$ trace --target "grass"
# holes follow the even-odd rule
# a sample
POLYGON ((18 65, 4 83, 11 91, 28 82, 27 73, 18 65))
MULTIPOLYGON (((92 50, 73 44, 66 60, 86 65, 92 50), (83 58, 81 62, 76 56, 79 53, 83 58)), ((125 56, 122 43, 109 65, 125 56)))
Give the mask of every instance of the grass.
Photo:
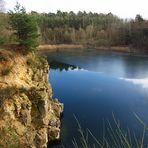
POLYGON ((57 44, 55 45, 41 45, 37 48, 40 50, 50 50, 63 49, 81 49, 85 47, 82 45, 68 44, 57 44))
POLYGON ((7 123, 7 124, 4 128, 0 129, 0 134, 1 132, 0 137, 0 147, 3 148, 1 147, 6 148, 19 148, 20 146, 19 147, 20 144, 19 137, 16 132, 14 128, 12 127, 10 123, 7 123))
POLYGON ((6 62, 8 60, 6 56, 5 58, 5 56, 0 54, 0 62, 4 62, 2 61, 6 62))
POLYGON ((17 91, 16 87, 12 86, 14 87, 8 86, 4 88, 1 88, 0 91, 0 108, 3 104, 4 100, 12 97, 17 91))
POLYGON ((8 86, 4 88, 1 88, 0 91, 0 98, 6 98, 10 96, 12 96, 17 92, 17 88, 14 86, 8 86))
POLYGON ((1 88, 0 91, 0 108, 2 106, 5 99, 10 99, 16 94, 22 93, 26 93, 29 91, 27 89, 23 87, 19 88, 18 88, 14 86, 8 86, 4 88, 1 88))
POLYGON ((109 121, 107 121, 107 125, 103 124, 103 134, 101 139, 96 138, 96 136, 88 129, 87 129, 84 131, 79 122, 76 116, 74 116, 78 126, 78 130, 80 137, 79 136, 79 141, 74 138, 72 142, 74 147, 75 148, 143 148, 148 147, 148 145, 146 146, 144 142, 146 133, 148 131, 148 127, 147 126, 140 118, 137 114, 134 114, 139 123, 142 125, 142 132, 140 137, 137 137, 136 134, 128 129, 126 131, 122 129, 120 122, 116 120, 116 119, 113 113, 114 129, 113 127, 109 121), (93 145, 89 143, 90 139, 94 141, 93 145))
POLYGON ((7 67, 2 69, 1 72, 1 76, 5 76, 9 75, 13 67, 14 66, 9 66, 7 67))
POLYGON ((39 69, 42 69, 44 65, 45 61, 45 58, 43 57, 37 56, 33 56, 29 58, 28 57, 27 64, 27 65, 31 67, 34 72, 35 72, 39 69))

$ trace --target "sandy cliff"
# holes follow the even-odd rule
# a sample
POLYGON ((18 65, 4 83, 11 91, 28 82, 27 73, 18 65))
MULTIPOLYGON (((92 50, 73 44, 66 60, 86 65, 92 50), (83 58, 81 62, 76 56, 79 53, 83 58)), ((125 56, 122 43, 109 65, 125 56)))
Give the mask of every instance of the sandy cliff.
POLYGON ((33 54, 26 55, 22 55, 18 53, 2 50, 0 52, 0 147, 35 147, 39 148, 46 147, 48 142, 59 138, 60 134, 60 117, 63 110, 63 105, 56 99, 52 99, 52 89, 49 83, 48 78, 48 74, 49 66, 46 60, 37 56, 33 54))

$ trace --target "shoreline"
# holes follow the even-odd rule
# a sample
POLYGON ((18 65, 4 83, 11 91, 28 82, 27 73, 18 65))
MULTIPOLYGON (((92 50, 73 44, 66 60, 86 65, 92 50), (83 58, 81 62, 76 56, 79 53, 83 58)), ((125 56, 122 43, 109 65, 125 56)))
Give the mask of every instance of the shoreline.
POLYGON ((96 47, 92 47, 80 44, 52 44, 54 45, 48 44, 43 44, 45 45, 40 45, 37 47, 38 51, 49 52, 76 52, 80 53, 85 52, 103 52, 116 53, 128 55, 135 56, 148 57, 148 54, 145 52, 140 52, 140 50, 133 48, 132 48, 128 46, 114 46, 108 47, 102 46, 96 47))
POLYGON ((64 49, 68 50, 68 49, 72 50, 73 49, 90 49, 90 48, 98 50, 114 51, 123 52, 129 52, 133 50, 135 50, 127 46, 109 46, 111 47, 103 46, 89 46, 81 44, 45 44, 43 45, 39 45, 38 48, 40 50, 46 50, 53 51, 58 49, 62 49, 60 50, 64 49))
POLYGON ((86 47, 84 45, 76 44, 77 45, 73 44, 52 44, 54 45, 48 44, 43 44, 45 45, 40 45, 36 48, 40 51, 43 51, 41 50, 46 51, 53 52, 59 50, 63 50, 61 49, 65 50, 63 49, 67 50, 71 49, 69 50, 74 49, 83 49, 86 47))

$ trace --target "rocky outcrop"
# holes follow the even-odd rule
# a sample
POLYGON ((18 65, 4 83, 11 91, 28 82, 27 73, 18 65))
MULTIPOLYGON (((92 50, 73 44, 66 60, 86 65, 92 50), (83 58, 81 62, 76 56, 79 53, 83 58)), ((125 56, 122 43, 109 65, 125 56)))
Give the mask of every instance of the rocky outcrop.
POLYGON ((48 74, 49 66, 46 60, 43 59, 32 54, 25 56, 18 54, 9 52, 5 55, 4 53, 7 51, 3 51, 0 55, 5 57, 5 60, 0 60, 0 74, 1 72, 0 81, 0 114, 1 112, 0 119, 0 147, 27 147, 42 148, 46 148, 49 141, 55 140, 60 138, 60 117, 63 110, 63 105, 56 99, 52 99, 52 89, 49 83, 48 78, 48 74), (7 68, 8 65, 12 65, 9 73, 4 73, 3 70, 7 68))

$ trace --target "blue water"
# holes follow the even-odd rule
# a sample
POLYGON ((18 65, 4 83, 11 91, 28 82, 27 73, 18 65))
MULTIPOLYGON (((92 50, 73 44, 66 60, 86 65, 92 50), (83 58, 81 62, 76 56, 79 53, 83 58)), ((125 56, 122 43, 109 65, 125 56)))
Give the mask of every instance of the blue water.
MULTIPOLYGON (((62 147, 63 144, 67 148, 73 148, 72 140, 75 138, 78 144, 80 141, 80 135, 78 131, 78 126, 76 120, 73 116, 76 116, 85 132, 87 128, 94 134, 96 138, 101 139, 104 131, 104 126, 106 131, 107 131, 108 120, 112 126, 113 130, 117 130, 113 118, 114 115, 117 121, 119 120, 122 128, 126 131, 130 128, 131 136, 133 132, 139 138, 139 141, 142 135, 142 131, 143 127, 136 117, 135 114, 139 116, 145 124, 148 124, 148 58, 127 56, 123 55, 110 54, 96 53, 90 52, 82 55, 78 54, 65 53, 61 53, 47 54, 49 62, 54 61, 58 61, 58 64, 53 62, 51 66, 49 77, 50 83, 52 84, 53 92, 54 97, 59 99, 60 101, 64 103, 64 112, 62 120, 61 142, 51 147, 62 147)), ((91 148, 95 141, 89 134, 89 142, 91 148)), ((145 146, 148 145, 148 135, 146 131, 144 142, 145 146)))

